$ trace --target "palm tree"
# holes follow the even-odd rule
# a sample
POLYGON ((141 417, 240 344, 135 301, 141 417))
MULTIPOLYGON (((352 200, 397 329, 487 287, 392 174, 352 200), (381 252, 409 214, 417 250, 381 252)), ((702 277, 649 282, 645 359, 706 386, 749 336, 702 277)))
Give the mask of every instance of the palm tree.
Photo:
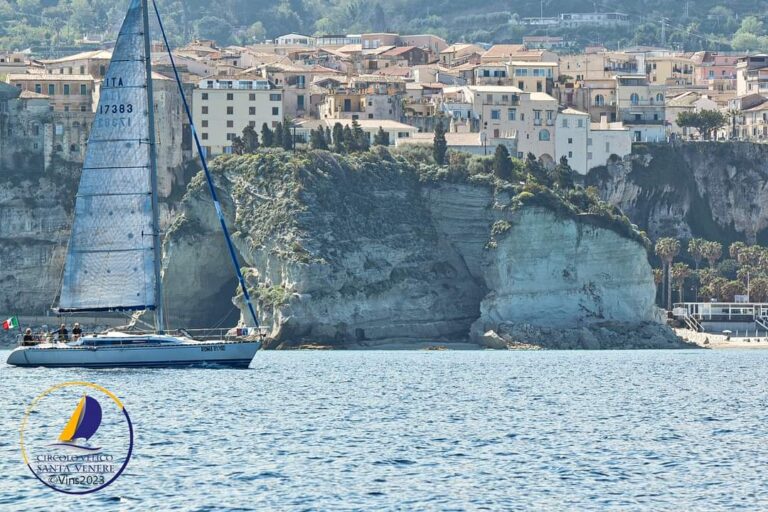
POLYGON ((704 245, 706 244, 706 240, 699 238, 692 238, 688 243, 687 251, 689 255, 690 255, 694 262, 695 270, 698 270, 700 263, 704 257, 704 245))
POLYGON ((703 255, 705 259, 707 259, 709 266, 714 269, 716 262, 721 258, 722 254, 722 246, 719 242, 707 241, 703 247, 703 255))
POLYGON ((671 310, 672 298, 672 289, 670 275, 670 268, 673 260, 680 252, 680 242, 676 239, 668 237, 664 237, 657 240, 655 247, 655 251, 661 260, 664 266, 665 280, 665 285, 667 300, 667 310, 671 310))
POLYGON ((692 274, 690 267, 686 263, 678 262, 671 267, 671 278, 675 287, 679 292, 679 302, 683 303, 684 283, 692 274))
MULTIPOLYGON (((662 269, 653 268, 652 271, 653 275, 654 283, 656 286, 657 294, 659 285, 663 283, 664 278, 664 274, 662 270, 662 269)), ((663 291, 662 294, 663 296, 663 291)))

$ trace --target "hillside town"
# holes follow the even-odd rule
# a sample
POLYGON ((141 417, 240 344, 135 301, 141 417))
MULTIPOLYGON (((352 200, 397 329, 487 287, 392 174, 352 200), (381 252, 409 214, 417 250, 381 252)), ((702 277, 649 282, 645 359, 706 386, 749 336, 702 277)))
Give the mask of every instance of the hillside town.
MULTIPOLYGON (((315 37, 292 33, 258 45, 220 47, 212 40, 196 40, 172 51, 188 92, 204 152, 209 156, 231 153, 246 126, 256 132, 288 125, 295 146, 307 144, 315 130, 330 134, 335 125, 357 125, 373 142, 377 135, 390 146, 432 145, 434 128, 442 124, 448 148, 480 155, 491 154, 498 145, 505 145, 511 155, 522 158, 531 153, 547 166, 566 159, 571 168, 581 174, 631 153, 633 143, 704 139, 764 141, 768 132, 768 55, 707 52, 682 53, 663 48, 637 47, 614 50, 594 45, 576 53, 563 37, 525 36, 519 44, 452 44, 437 36, 369 33, 358 35, 328 35, 315 37), (700 130, 690 124, 680 125, 681 114, 720 111, 720 125, 700 130)), ((0 163, 9 169, 33 157, 47 169, 59 159, 80 163, 112 50, 108 46, 54 59, 39 58, 27 52, 0 53, 0 163)), ((183 163, 194 155, 191 136, 172 74, 170 59, 159 42, 153 46, 155 102, 161 193, 168 197, 175 182, 183 180, 183 163)), ((568 23, 626 23, 625 18, 615 13, 592 20, 568 19, 568 23)))

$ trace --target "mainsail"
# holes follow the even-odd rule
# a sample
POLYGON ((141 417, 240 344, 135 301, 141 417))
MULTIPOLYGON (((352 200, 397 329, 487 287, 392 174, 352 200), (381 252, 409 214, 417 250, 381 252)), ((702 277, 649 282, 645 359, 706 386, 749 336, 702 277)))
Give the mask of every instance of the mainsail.
POLYGON ((90 134, 75 207, 73 227, 66 260, 59 309, 63 312, 153 309, 157 303, 155 268, 157 228, 154 224, 152 159, 147 87, 152 85, 148 78, 142 1, 132 1, 116 42, 111 62, 101 87, 98 107, 90 134))

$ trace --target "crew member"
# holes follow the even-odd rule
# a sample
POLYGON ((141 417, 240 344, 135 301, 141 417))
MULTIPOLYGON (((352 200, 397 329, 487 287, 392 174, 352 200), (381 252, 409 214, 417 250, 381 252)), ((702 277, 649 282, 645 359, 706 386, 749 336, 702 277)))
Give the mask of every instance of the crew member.
POLYGON ((61 324, 61 325, 58 331, 58 337, 59 341, 69 341, 69 333, 67 329, 65 324, 61 324))
POLYGON ((82 336, 82 330, 79 323, 76 322, 73 327, 72 333, 73 337, 73 340, 76 341, 82 336))
POLYGON ((27 328, 23 336, 23 345, 26 346, 30 346, 35 344, 34 339, 31 328, 27 328))

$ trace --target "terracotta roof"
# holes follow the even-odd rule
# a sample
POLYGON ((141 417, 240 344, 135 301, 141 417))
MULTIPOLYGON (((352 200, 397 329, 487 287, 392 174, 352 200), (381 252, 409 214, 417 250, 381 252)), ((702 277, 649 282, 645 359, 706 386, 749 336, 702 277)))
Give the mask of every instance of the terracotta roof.
POLYGON ((386 51, 381 54, 383 56, 397 56, 402 55, 417 48, 414 46, 400 46, 402 47, 397 47, 390 49, 386 51))
POLYGON ((44 94, 37 93, 32 91, 25 90, 20 93, 19 97, 22 99, 49 99, 49 96, 44 94))
POLYGON ((482 55, 483 59, 501 59, 508 58, 510 55, 520 53, 525 51, 524 45, 520 44, 498 44, 493 46, 482 55))
POLYGON ((93 81, 94 79, 91 75, 59 74, 52 74, 35 73, 31 74, 7 74, 7 82, 18 81, 93 81))

